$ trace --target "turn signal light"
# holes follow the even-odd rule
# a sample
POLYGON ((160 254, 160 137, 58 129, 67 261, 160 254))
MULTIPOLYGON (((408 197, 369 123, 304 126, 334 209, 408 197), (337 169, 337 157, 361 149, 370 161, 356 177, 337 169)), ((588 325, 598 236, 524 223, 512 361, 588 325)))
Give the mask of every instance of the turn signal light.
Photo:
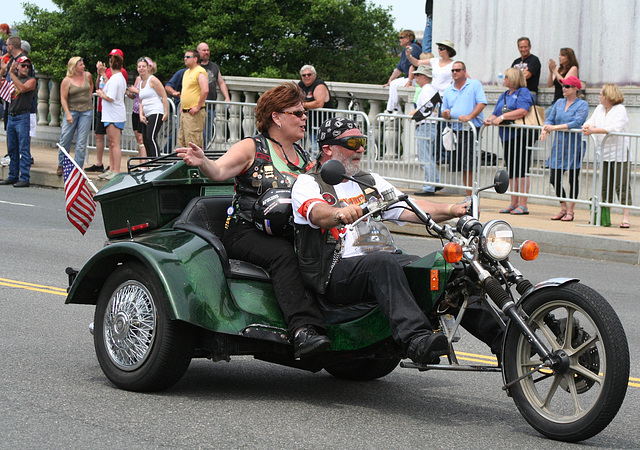
POLYGON ((527 261, 531 261, 536 259, 539 254, 539 246, 536 242, 529 240, 525 240, 520 247, 520 254, 521 258, 527 261))
POLYGON ((462 247, 456 243, 450 242, 445 245, 443 251, 443 255, 446 262, 451 263, 455 263, 459 262, 462 258, 463 254, 462 247))

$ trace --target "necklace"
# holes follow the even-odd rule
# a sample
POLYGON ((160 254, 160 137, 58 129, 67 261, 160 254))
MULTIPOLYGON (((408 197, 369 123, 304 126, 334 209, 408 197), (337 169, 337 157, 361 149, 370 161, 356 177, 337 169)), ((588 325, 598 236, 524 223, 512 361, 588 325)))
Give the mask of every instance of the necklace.
POLYGON ((303 165, 300 167, 292 163, 289 159, 281 143, 270 136, 266 134, 266 137, 278 145, 282 151, 283 154, 286 160, 287 165, 291 168, 295 170, 300 170, 306 166, 306 160, 304 157, 300 157, 300 155, 295 149, 295 143, 294 146, 294 150, 298 156, 299 162, 301 158, 302 159, 303 165))

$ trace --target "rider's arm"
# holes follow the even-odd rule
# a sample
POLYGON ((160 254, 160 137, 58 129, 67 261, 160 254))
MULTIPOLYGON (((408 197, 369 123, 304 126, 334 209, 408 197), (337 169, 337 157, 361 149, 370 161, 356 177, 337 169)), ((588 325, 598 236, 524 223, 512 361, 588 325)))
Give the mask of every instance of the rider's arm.
POLYGON ((245 139, 231 146, 225 154, 215 161, 211 160, 205 156, 203 150, 198 146, 190 142, 188 147, 179 148, 175 150, 181 158, 189 165, 199 167, 203 174, 208 178, 214 181, 224 181, 235 177, 248 169, 254 159, 255 153, 255 142, 251 139, 245 139))

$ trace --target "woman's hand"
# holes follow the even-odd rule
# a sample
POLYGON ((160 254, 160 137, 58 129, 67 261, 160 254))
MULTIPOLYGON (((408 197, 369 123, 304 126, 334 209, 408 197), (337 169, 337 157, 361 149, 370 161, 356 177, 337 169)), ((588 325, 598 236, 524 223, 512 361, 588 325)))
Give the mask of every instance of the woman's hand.
POLYGON ((69 124, 73 124, 73 115, 72 117, 71 113, 65 113, 65 116, 66 120, 69 124))
POLYGON ((149 123, 148 122, 146 116, 142 113, 139 114, 140 122, 141 122, 145 124, 149 123))
POLYGON ((168 117, 166 113, 164 114, 163 114, 162 118, 162 122, 166 122, 167 118, 168 117))
POLYGON ((550 72, 554 73, 557 67, 557 65, 556 63, 553 59, 549 59, 549 68, 550 72))
POLYGON ((187 165, 199 167, 203 165, 206 159, 203 149, 197 145, 189 141, 189 147, 182 147, 175 150, 179 157, 183 159, 187 165))
POLYGON ((499 116, 491 115, 482 123, 487 126, 496 125, 496 126, 500 124, 503 120, 503 116, 499 116))

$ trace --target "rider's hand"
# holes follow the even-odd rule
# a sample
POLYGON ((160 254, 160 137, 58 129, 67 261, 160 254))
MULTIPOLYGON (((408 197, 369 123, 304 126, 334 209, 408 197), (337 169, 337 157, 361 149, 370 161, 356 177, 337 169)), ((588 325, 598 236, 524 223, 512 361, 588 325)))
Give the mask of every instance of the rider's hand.
POLYGON ((175 150, 179 157, 181 157, 187 164, 191 166, 195 166, 199 167, 204 163, 206 158, 203 149, 197 145, 189 141, 189 147, 182 147, 175 150))
POLYGON ((356 205, 348 205, 348 206, 341 208, 336 212, 335 216, 341 223, 346 224, 350 224, 354 222, 363 215, 363 211, 361 207, 356 205))

